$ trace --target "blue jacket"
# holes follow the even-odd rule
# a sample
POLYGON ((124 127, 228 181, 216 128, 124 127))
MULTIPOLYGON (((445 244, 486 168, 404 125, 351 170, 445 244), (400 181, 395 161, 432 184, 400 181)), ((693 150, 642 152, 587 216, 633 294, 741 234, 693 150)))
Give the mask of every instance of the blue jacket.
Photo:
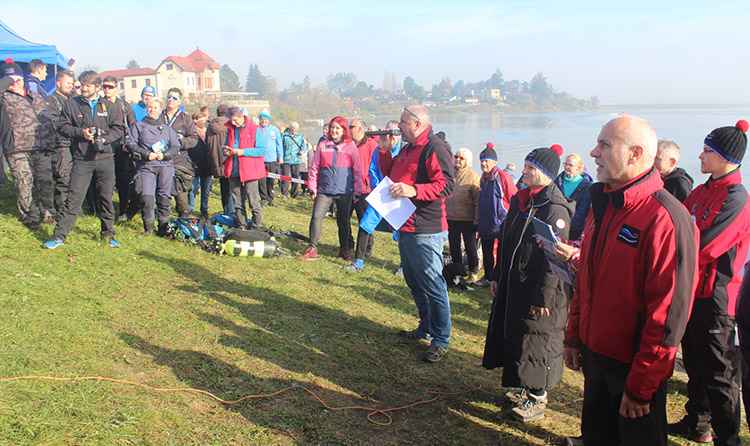
MULTIPOLYGON (((591 204, 591 200, 589 192, 589 188, 594 182, 591 176, 584 172, 579 173, 583 178, 568 199, 576 203, 576 208, 575 213, 571 220, 570 236, 570 240, 575 240, 579 239, 584 229, 587 217, 591 204)), ((561 191, 564 191, 563 186, 564 171, 555 178, 555 182, 561 191)))
POLYGON ((285 131, 282 136, 283 156, 283 160, 284 164, 297 165, 301 164, 301 157, 300 152, 306 152, 306 142, 302 133, 298 131, 296 134, 292 135, 290 131, 285 131))
POLYGON ((499 238, 500 234, 500 227, 507 215, 510 205, 510 198, 518 192, 512 177, 505 171, 495 167, 493 171, 488 174, 482 174, 480 179, 478 229, 480 237, 484 239, 499 238))
POLYGON ((138 103, 131 105, 135 118, 136 121, 141 121, 144 117, 148 116, 147 112, 147 108, 145 104, 144 105, 142 101, 139 101, 138 103))
POLYGON ((276 162, 281 157, 283 160, 284 153, 282 143, 281 133, 277 127, 273 125, 269 125, 268 127, 261 127, 263 140, 263 145, 266 149, 266 154, 263 161, 269 163, 276 162))

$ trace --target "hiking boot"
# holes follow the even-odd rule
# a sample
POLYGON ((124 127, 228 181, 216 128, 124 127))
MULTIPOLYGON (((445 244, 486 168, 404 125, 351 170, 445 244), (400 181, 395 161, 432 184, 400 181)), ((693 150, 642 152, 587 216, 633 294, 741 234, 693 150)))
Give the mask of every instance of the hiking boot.
POLYGON ((435 363, 440 361, 448 350, 447 347, 443 347, 435 345, 431 345, 425 352, 422 357, 424 361, 431 363, 435 363))
POLYGON ((414 330, 409 331, 403 330, 398 333, 398 336, 402 338, 410 341, 429 340, 432 338, 428 335, 423 335, 414 330))
POLYGON ((317 260, 317 250, 315 246, 308 246, 308 247, 300 257, 301 259, 308 260, 317 260))
POLYGON ((696 428, 685 417, 677 423, 668 424, 668 431, 669 435, 677 436, 690 439, 690 440, 701 443, 709 443, 713 441, 712 435, 710 430, 704 431, 700 431, 696 428))
POLYGON ((119 223, 125 223, 129 221, 127 214, 121 214, 116 218, 116 222, 119 223))
POLYGON ((345 248, 341 248, 338 255, 341 258, 346 261, 350 261, 352 260, 349 253, 349 250, 345 248))
POLYGON ((153 230, 145 230, 144 232, 138 235, 138 237, 143 238, 149 237, 153 236, 154 232, 153 230))
POLYGON ((348 272, 362 272, 363 268, 359 266, 356 262, 351 263, 351 264, 344 267, 344 270, 348 272))
POLYGON ((506 401, 518 406, 524 403, 528 399, 526 388, 522 388, 516 391, 509 391, 504 394, 504 398, 506 401))
POLYGON ((40 222, 38 221, 30 221, 25 223, 25 225, 31 230, 38 231, 43 229, 40 222))
POLYGON ((525 423, 536 419, 540 419, 544 418, 544 414, 547 404, 547 395, 545 391, 545 395, 537 396, 527 392, 528 399, 520 405, 511 410, 511 415, 516 419, 525 423))
POLYGON ((157 235, 160 237, 167 237, 168 235, 169 223, 168 221, 166 222, 159 222, 158 224, 157 231, 157 235))
POLYGON ((583 442, 582 437, 578 436, 580 437, 565 437, 563 444, 563 446, 584 446, 583 442))
POLYGON ((394 273, 394 275, 398 276, 404 278, 403 267, 399 267, 394 273))
POLYGON ((486 276, 485 276, 480 279, 474 282, 473 285, 479 287, 485 287, 490 286, 491 282, 486 276))
POLYGON ((64 246, 64 242, 61 238, 57 238, 43 243, 42 247, 46 249, 56 249, 57 247, 64 246))

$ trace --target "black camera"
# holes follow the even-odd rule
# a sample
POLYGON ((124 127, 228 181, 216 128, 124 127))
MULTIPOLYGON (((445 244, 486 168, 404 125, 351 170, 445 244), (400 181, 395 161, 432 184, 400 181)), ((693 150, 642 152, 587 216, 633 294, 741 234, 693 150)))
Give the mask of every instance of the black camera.
POLYGON ((96 136, 95 143, 96 151, 99 153, 104 153, 105 149, 102 140, 102 130, 98 128, 96 130, 96 136))
POLYGON ((398 136, 402 134, 401 130, 397 128, 393 129, 383 130, 367 131, 365 133, 366 137, 379 136, 385 135, 389 136, 393 135, 398 136))

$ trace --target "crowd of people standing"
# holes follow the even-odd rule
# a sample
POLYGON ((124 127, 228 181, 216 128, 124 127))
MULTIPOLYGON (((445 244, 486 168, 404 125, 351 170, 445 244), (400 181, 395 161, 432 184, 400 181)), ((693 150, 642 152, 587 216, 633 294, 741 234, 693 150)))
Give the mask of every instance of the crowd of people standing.
MULTIPOLYGON (((448 241, 451 262, 466 268, 465 283, 490 286, 492 297, 482 366, 503 369, 502 386, 519 389, 508 393, 514 418, 526 422, 544 417, 549 391, 560 382, 564 367, 582 369, 585 377, 581 437, 566 439, 567 444, 602 445, 666 445, 668 433, 720 445, 740 445, 740 351, 749 351, 744 334, 750 332, 749 283, 740 288, 742 267, 750 247, 750 207, 739 169, 747 147, 748 122, 715 129, 704 138, 700 162, 708 181, 692 189, 693 179, 677 166, 680 148, 671 140, 658 140, 651 123, 634 116, 619 116, 603 126, 590 153, 596 165, 596 182, 584 169, 581 155, 564 153, 559 144, 534 149, 526 156, 521 178, 515 185, 509 168, 498 169, 498 153, 490 143, 479 155, 481 175, 472 170, 473 154, 467 147, 454 152, 442 134, 434 133, 427 108, 412 104, 377 137, 369 136, 364 121, 336 116, 328 122, 315 148, 310 147, 295 122, 281 133, 266 110, 252 118, 235 106, 219 105, 213 118, 204 110, 189 116, 181 106, 182 91, 172 87, 163 102, 152 87, 143 88, 140 102, 131 106, 117 96, 117 80, 87 70, 78 76, 80 94, 74 94, 72 73, 59 72, 55 92, 49 96, 12 61, 1 66, 0 137, 14 183, 21 221, 34 231, 43 223, 55 223, 51 239, 42 246, 51 250, 63 245, 92 192, 104 244, 117 249, 114 221, 128 221, 140 210, 144 226, 143 237, 165 233, 175 207, 179 217, 191 215, 200 192, 199 214, 207 216, 212 177, 220 179, 222 211, 233 214, 238 229, 262 228, 264 206, 275 206, 275 173, 298 179, 307 171, 307 188, 314 202, 310 223, 310 243, 300 258, 317 260, 323 220, 335 205, 340 257, 350 263, 345 270, 363 273, 365 260, 373 253, 375 230, 393 231, 398 244, 404 279, 412 294, 419 320, 415 328, 397 333, 405 340, 430 342, 421 359, 432 364, 441 361, 450 347, 451 315, 442 248, 448 241), (387 176, 392 181, 387 194, 393 199, 409 199, 416 209, 401 227, 391 228, 365 198, 387 176), (666 424, 667 385, 680 344, 689 381, 685 418, 676 423, 666 424), (554 270, 540 237, 545 226, 558 237, 553 254, 571 270, 575 280, 554 270), (355 211, 359 222, 355 245, 350 218, 355 211), (120 208, 116 213, 112 197, 117 187, 120 208), (484 255, 480 266, 477 241, 484 255)), ((305 189, 284 180, 279 188, 283 197, 296 197, 305 189)), ((743 389, 750 387, 750 371, 742 370, 743 389)))

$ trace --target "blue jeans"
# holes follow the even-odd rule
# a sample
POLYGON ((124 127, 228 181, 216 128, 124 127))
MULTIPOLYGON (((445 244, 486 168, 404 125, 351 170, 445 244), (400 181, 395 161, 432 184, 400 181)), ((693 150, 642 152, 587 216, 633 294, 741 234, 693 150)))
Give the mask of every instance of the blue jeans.
POLYGON ((188 204, 191 212, 195 210, 196 192, 200 187, 200 212, 203 214, 208 214, 208 205, 212 182, 212 178, 210 175, 205 177, 193 176, 193 186, 192 190, 188 192, 188 204))
POLYGON ((446 282, 442 274, 443 266, 442 250, 447 238, 447 231, 430 234, 417 234, 410 232, 398 231, 398 243, 405 281, 409 287, 418 310, 420 321, 416 331, 421 335, 432 337, 431 344, 443 347, 448 347, 450 339, 451 323, 449 299, 446 282))

